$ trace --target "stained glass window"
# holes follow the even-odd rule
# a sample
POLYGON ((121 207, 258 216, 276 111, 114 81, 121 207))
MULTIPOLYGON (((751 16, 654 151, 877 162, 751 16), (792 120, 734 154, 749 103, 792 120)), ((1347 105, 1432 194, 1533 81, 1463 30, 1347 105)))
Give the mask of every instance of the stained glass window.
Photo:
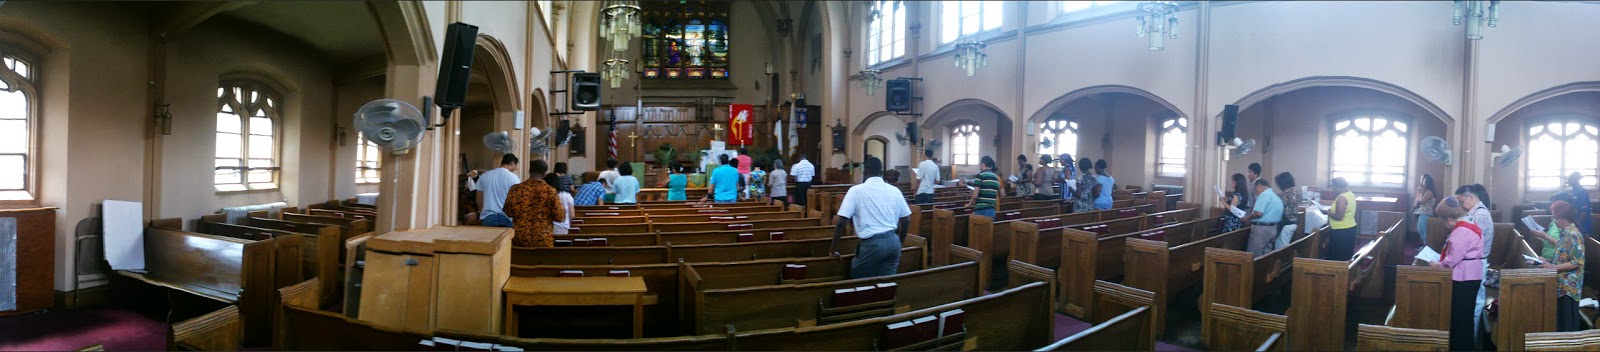
POLYGON ((1406 181, 1408 135, 1408 123, 1383 116, 1357 116, 1336 121, 1334 125, 1332 151, 1332 177, 1344 177, 1352 185, 1401 187, 1406 181))
MULTIPOLYGON (((1527 125, 1527 147, 1524 158, 1526 162, 1528 189, 1544 191, 1565 188, 1567 175, 1576 172, 1584 176, 1580 182, 1585 186, 1592 186, 1596 185, 1597 164, 1600 160, 1600 130, 1591 120, 1569 117, 1547 119, 1542 122, 1527 125)), ((1498 152, 1498 146, 1491 151, 1498 152)))
POLYGON ((729 18, 729 1, 681 0, 677 1, 642 1, 640 5, 643 12, 642 56, 645 78, 684 79, 729 79, 729 45, 728 40, 729 18))
POLYGON ((272 94, 260 89, 261 85, 250 83, 224 84, 217 92, 219 104, 215 145, 215 167, 214 184, 217 191, 235 191, 277 188, 276 178, 278 169, 276 162, 278 153, 276 142, 279 100, 272 94))
POLYGON ((954 130, 952 137, 952 165, 977 165, 980 159, 979 148, 980 143, 978 134, 979 126, 969 124, 957 126, 954 130))
POLYGON ((1039 124, 1040 138, 1039 153, 1055 156, 1064 153, 1077 156, 1078 136, 1078 123, 1062 119, 1053 119, 1039 124), (1049 142, 1047 147, 1045 141, 1049 142))
POLYGON ((1173 116, 1161 121, 1158 132, 1159 136, 1158 159, 1158 175, 1163 176, 1181 177, 1186 174, 1187 119, 1179 116, 1173 116))

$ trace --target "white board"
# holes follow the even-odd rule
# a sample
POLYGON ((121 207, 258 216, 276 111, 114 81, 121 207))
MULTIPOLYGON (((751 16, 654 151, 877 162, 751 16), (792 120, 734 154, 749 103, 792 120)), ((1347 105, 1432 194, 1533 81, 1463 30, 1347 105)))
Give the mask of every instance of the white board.
POLYGON ((126 270, 141 271, 145 270, 143 231, 142 202, 107 200, 102 204, 102 216, 104 239, 104 252, 106 259, 113 270, 126 270))

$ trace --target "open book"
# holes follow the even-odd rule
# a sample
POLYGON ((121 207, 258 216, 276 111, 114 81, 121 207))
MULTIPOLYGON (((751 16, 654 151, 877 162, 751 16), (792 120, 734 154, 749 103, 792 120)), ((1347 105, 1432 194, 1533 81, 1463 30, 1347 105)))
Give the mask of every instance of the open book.
POLYGON ((1525 226, 1534 231, 1539 232, 1546 232, 1546 229, 1538 224, 1537 223, 1533 216, 1525 216, 1521 220, 1525 226))
POLYGON ((1420 251, 1414 258, 1425 261, 1431 263, 1435 263, 1441 260, 1442 258, 1441 254, 1433 250, 1429 247, 1423 246, 1420 251))

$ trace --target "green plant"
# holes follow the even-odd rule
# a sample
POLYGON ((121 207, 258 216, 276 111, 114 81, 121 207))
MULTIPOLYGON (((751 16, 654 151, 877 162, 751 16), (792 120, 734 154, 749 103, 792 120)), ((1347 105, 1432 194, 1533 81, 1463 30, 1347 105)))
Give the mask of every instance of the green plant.
POLYGON ((674 161, 677 155, 676 149, 669 143, 662 143, 654 153, 657 164, 662 166, 670 164, 670 162, 674 161))

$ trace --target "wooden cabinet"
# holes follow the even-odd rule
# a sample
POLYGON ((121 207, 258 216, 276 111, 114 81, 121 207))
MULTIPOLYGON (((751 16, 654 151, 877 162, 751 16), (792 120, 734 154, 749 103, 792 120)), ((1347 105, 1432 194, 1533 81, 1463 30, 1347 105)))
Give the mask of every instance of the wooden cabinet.
POLYGON ((420 331, 443 329, 490 334, 500 334, 503 301, 501 288, 509 278, 510 253, 513 230, 504 228, 462 226, 391 232, 366 241, 365 266, 359 319, 381 325, 420 331))
POLYGON ((53 296, 55 253, 55 208, 28 208, 24 209, 0 209, 0 238, 0 255, 11 258, 0 257, 0 273, 0 316, 27 313, 51 307, 54 300, 53 296), (15 284, 13 292, 9 285, 13 279, 15 284), (15 253, 14 257, 7 253, 15 253))

